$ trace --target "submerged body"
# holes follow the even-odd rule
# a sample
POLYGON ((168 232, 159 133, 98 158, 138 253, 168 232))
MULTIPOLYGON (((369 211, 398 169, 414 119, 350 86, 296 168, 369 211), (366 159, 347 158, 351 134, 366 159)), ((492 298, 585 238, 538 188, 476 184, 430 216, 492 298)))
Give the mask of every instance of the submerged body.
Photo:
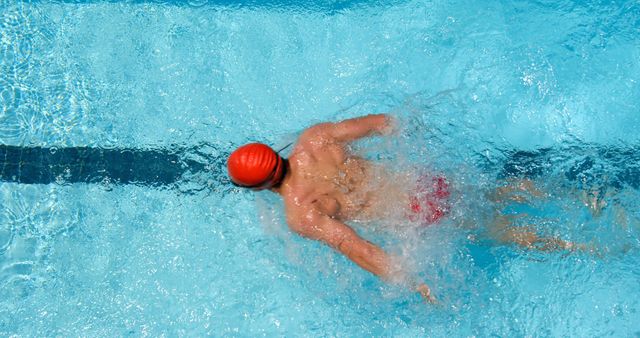
MULTIPOLYGON (((256 190, 269 189, 283 198, 287 223, 290 229, 304 237, 324 242, 350 259, 364 269, 387 281, 402 284, 418 292, 427 300, 434 301, 429 288, 424 284, 414 279, 403 267, 400 261, 384 252, 380 247, 360 237, 347 223, 355 221, 398 221, 426 225, 439 222, 449 211, 449 184, 445 177, 426 173, 399 173, 389 171, 350 152, 349 144, 357 139, 374 135, 387 135, 393 130, 393 121, 388 115, 370 115, 334 123, 322 123, 306 129, 299 138, 288 160, 282 158, 265 144, 251 144, 238 148, 230 157, 228 163, 229 173, 235 184, 256 190)), ((524 247, 547 250, 576 248, 573 244, 554 238, 539 238, 533 229, 512 226, 511 218, 497 214, 487 233, 500 242, 514 243, 524 247)), ((510 192, 529 191, 534 188, 525 184, 506 187, 493 196, 496 200, 509 199, 510 192)))

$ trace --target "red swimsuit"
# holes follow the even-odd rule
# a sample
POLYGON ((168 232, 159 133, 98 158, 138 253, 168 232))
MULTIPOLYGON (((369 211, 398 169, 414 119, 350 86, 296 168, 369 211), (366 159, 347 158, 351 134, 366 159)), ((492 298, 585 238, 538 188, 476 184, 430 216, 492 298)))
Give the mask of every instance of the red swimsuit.
POLYGON ((414 195, 410 197, 410 203, 409 205, 411 212, 408 218, 412 221, 419 221, 424 225, 430 225, 436 223, 446 215, 449 211, 449 203, 448 199, 450 195, 448 182, 444 176, 432 176, 424 174, 420 176, 417 182, 417 187, 414 195))

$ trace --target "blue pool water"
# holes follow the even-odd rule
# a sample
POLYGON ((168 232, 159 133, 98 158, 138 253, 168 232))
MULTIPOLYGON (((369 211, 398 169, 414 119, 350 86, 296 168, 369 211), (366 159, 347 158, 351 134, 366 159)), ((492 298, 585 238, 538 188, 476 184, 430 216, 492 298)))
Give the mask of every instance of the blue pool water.
POLYGON ((640 168, 640 3, 636 1, 290 1, 0 1, 0 336, 345 336, 577 336, 640 336, 640 168), (415 295, 381 282, 326 247, 290 234, 283 223, 278 199, 268 193, 255 195, 228 185, 223 159, 235 146, 253 140, 282 146, 313 123, 387 111, 397 116, 401 129, 394 138, 362 142, 357 151, 397 168, 425 168, 445 173, 452 184, 454 206, 451 215, 438 226, 416 230, 399 223, 357 228, 368 239, 403 257, 413 270, 431 285, 441 305, 427 306, 415 295), (540 233, 599 246, 600 254, 536 253, 494 243, 482 237, 496 210, 506 214, 528 213, 517 225, 535 224, 540 233), (500 205, 486 198, 502 180, 512 176, 528 177, 548 195, 524 204, 500 205), (606 204, 597 215, 586 207, 584 194, 600 191, 606 204))

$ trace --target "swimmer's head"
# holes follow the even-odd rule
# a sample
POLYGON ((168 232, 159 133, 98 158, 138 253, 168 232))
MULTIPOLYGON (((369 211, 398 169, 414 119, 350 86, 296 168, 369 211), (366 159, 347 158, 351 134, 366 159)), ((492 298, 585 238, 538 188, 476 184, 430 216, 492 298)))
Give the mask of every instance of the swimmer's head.
POLYGON ((237 148, 229 157, 227 161, 227 167, 229 176, 231 180, 235 185, 256 190, 270 189, 279 185, 285 176, 286 166, 285 160, 269 146, 259 143, 250 143, 237 148))

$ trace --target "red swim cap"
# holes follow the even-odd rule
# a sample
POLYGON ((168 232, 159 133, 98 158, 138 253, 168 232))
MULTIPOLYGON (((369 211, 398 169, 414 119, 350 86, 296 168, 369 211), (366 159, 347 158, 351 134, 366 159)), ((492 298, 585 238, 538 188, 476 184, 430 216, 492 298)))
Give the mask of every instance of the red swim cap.
POLYGON ((252 143, 240 147, 233 152, 229 157, 227 161, 227 167, 229 176, 234 183, 241 186, 258 190, 270 188, 275 185, 281 180, 284 168, 283 159, 271 148, 265 144, 257 143, 252 143))

